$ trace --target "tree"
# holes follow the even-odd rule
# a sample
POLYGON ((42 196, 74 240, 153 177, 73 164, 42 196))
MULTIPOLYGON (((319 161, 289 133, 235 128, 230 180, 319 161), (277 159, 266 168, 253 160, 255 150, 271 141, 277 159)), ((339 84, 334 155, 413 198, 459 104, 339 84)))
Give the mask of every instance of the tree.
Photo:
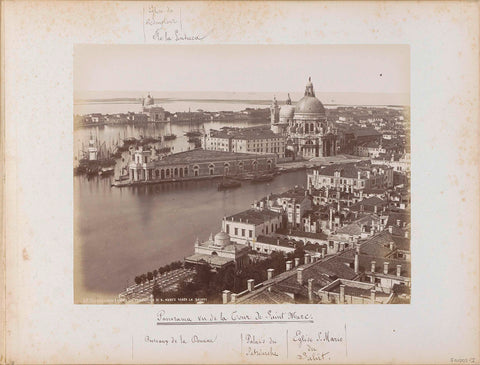
POLYGON ((143 274, 140 276, 142 284, 146 282, 147 280, 147 276, 144 274, 143 274))
POLYGON ((153 279, 153 273, 152 272, 148 272, 147 275, 147 277, 148 281, 154 280, 153 279))
POLYGON ((162 291, 156 281, 155 283, 152 290, 152 294, 154 298, 154 303, 157 303, 157 301, 159 302, 161 297, 162 291))
POLYGON ((153 276, 156 278, 158 275, 158 271, 155 269, 153 272, 153 276))
POLYGON ((136 284, 139 285, 142 281, 140 277, 138 276, 136 276, 135 279, 134 278, 136 284))

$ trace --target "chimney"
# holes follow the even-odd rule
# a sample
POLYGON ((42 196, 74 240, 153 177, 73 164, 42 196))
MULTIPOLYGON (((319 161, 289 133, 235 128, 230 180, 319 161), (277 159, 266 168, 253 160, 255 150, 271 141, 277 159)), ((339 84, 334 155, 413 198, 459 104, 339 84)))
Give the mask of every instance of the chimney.
POLYGON ((374 208, 374 213, 377 213, 377 205, 375 205, 374 208))
POLYGON ((305 264, 309 264, 311 262, 310 257, 310 255, 309 254, 305 254, 304 258, 304 262, 305 264))
POLYGON ((354 262, 354 270, 357 275, 359 272, 359 259, 358 246, 355 253, 354 262))
POLYGON ((224 290, 222 294, 222 295, 223 304, 226 304, 230 302, 231 300, 231 292, 228 290, 224 290))
POLYGON ((405 238, 409 238, 409 232, 407 231, 406 230, 404 234, 405 238))
POLYGON ((375 266, 376 262, 375 261, 371 261, 371 272, 374 273, 375 271, 375 266))
POLYGON ((310 304, 312 301, 313 303, 313 284, 314 280, 315 279, 311 278, 309 279, 308 280, 308 296, 310 304))
POLYGON ((384 262, 384 269, 383 271, 386 276, 388 273, 389 266, 389 262, 384 262))
POLYGON ((235 303, 236 301, 237 294, 236 293, 232 293, 231 296, 231 303, 235 303))
POLYGON ((401 222, 400 219, 398 219, 397 218, 396 223, 399 228, 401 226, 401 222))
POLYGON ((326 248, 324 247, 322 247, 321 256, 322 259, 325 258, 326 252, 326 248))
POLYGON ((248 279, 247 282, 247 289, 249 292, 253 291, 254 287, 254 279, 248 279))
POLYGON ((401 273, 402 265, 398 264, 400 265, 396 265, 396 276, 401 276, 401 273))
POLYGON ((286 271, 288 271, 292 269, 292 261, 286 261, 286 271))
POLYGON ((277 238, 277 246, 280 245, 280 240, 281 239, 277 238))
POLYGON ((300 265, 300 258, 296 257, 295 259, 294 257, 294 267, 296 267, 300 265))
POLYGON ((375 288, 372 288, 371 291, 371 300, 372 304, 375 304, 376 294, 376 292, 375 288))
POLYGON ((301 285, 303 285, 303 270, 305 269, 301 268, 298 268, 297 271, 297 282, 301 285))
POLYGON ((375 284, 375 275, 374 272, 370 278, 372 284, 375 284))
POLYGON ((267 279, 269 280, 273 278, 274 274, 274 269, 272 268, 268 269, 267 270, 267 279))
POLYGON ((393 251, 394 249, 394 244, 395 243, 391 242, 389 244, 389 249, 393 251))
POLYGON ((393 226, 389 225, 391 226, 388 226, 388 230, 391 235, 393 232, 393 226))
POLYGON ((339 246, 339 250, 342 251, 344 250, 344 245, 345 245, 342 241, 339 246))
POLYGON ((340 304, 344 304, 345 302, 345 286, 344 284, 340 284, 340 304))

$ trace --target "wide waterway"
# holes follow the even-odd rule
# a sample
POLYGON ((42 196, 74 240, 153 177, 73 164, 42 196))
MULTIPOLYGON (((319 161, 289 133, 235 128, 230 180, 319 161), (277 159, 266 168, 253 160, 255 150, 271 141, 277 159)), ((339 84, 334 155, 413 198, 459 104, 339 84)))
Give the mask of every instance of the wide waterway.
POLYGON ((75 248, 74 252, 75 270, 75 303, 101 301, 113 298, 129 284, 131 285, 135 276, 158 268, 175 260, 181 260, 186 256, 193 254, 195 237, 205 241, 211 232, 214 234, 220 230, 222 217, 247 209, 253 201, 269 194, 287 190, 295 185, 304 186, 306 182, 305 170, 278 175, 272 182, 257 184, 245 182, 238 189, 217 192, 217 181, 212 180, 180 182, 136 187, 112 188, 110 178, 94 178, 90 180, 79 175, 74 178, 75 204, 75 248))

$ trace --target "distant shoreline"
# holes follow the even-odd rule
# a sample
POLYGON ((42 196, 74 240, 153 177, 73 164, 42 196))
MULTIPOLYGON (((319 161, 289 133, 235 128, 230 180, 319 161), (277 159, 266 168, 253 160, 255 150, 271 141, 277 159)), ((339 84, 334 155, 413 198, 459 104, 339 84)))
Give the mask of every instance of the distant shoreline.
MULTIPOLYGON (((156 102, 159 104, 166 104, 176 102, 191 102, 214 103, 226 103, 243 104, 264 105, 268 106, 271 104, 271 100, 233 99, 194 99, 172 98, 156 98, 156 102)), ((142 100, 141 98, 105 98, 101 99, 86 99, 74 100, 74 105, 99 104, 141 104, 142 100)), ((374 104, 330 103, 323 103, 323 105, 332 107, 339 106, 349 106, 353 107, 355 106, 359 107, 363 106, 368 107, 409 107, 409 105, 395 104, 374 104)), ((278 104, 283 105, 283 102, 278 104)))

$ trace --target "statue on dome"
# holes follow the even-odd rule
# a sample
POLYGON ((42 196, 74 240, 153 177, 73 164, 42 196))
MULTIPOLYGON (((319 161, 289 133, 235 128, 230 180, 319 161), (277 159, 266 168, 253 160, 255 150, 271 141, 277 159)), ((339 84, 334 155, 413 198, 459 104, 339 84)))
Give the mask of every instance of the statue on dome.
POLYGON ((286 105, 291 105, 292 103, 290 96, 290 95, 288 92, 288 97, 286 101, 286 105))
POLYGON ((313 87, 313 83, 311 81, 311 77, 309 77, 306 87, 305 91, 304 96, 310 96, 315 97, 315 95, 313 87))

